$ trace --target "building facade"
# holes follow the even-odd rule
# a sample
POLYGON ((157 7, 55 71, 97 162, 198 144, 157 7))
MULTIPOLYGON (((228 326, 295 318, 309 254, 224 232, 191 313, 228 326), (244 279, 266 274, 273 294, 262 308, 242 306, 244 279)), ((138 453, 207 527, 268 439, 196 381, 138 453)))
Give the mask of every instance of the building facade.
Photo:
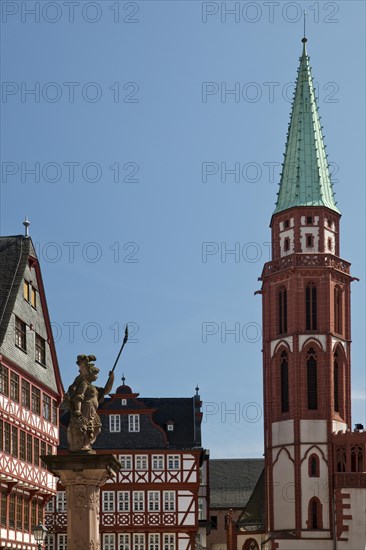
MULTIPOLYGON (((198 393, 192 398, 140 398, 124 383, 103 403, 98 411, 102 422, 102 432, 93 447, 97 453, 113 453, 122 465, 117 479, 108 481, 101 489, 100 504, 100 523, 101 545, 103 550, 201 550, 206 548, 206 531, 208 524, 208 452, 201 447, 201 402, 198 393)), ((46 526, 50 533, 47 540, 47 550, 66 550, 67 508, 64 488, 60 484, 56 497, 47 504, 46 526)), ((60 455, 65 452, 67 413, 62 418, 60 455)))
POLYGON ((63 391, 59 372, 46 300, 39 263, 31 239, 27 236, 0 237, 0 493, 0 547, 27 550, 34 549, 36 545, 32 535, 32 528, 42 520, 45 504, 57 492, 55 479, 48 471, 40 456, 55 453, 59 442, 58 417, 58 408, 63 391))
POLYGON ((351 432, 351 314, 350 291, 352 280, 349 263, 340 257, 340 212, 335 202, 309 61, 304 37, 277 203, 271 220, 272 242, 272 260, 265 264, 262 276, 263 326, 264 425, 266 508, 266 548, 291 550, 365 548, 366 534, 366 435, 361 426, 351 432))

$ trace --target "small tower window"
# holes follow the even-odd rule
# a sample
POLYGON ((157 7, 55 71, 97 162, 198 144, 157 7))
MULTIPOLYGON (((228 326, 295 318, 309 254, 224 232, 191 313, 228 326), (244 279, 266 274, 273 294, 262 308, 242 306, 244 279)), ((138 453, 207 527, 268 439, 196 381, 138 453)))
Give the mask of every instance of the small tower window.
POLYGON ((314 246, 314 236, 311 234, 306 234, 306 247, 309 248, 313 248, 314 246))
POLYGON ((328 238, 328 250, 332 252, 333 249, 332 240, 331 238, 328 238))
POLYGON ((313 223, 313 217, 311 216, 307 216, 306 219, 306 224, 308 225, 312 225, 313 223))
POLYGON ((289 251, 290 249, 290 238, 288 237, 287 236, 284 240, 284 251, 289 251))
POLYGON ((285 219, 287 220, 284 220, 284 229, 290 228, 289 227, 289 219, 285 219))
POLYGON ((313 348, 310 348, 307 355, 307 388, 308 410, 315 410, 318 408, 317 391, 317 363, 316 354, 313 348))
POLYGON ((308 464, 309 466, 309 477, 319 477, 320 473, 319 472, 319 459, 317 455, 316 454, 312 454, 309 458, 308 464))
POLYGON ((286 352, 281 353, 280 373, 281 391, 281 412, 283 413, 289 411, 289 388, 288 365, 288 356, 286 352))
POLYGON ((278 300, 278 320, 279 324, 278 326, 279 330, 279 334, 283 334, 287 332, 287 291, 285 287, 281 287, 279 291, 278 300))
POLYGON ((313 497, 309 502, 308 511, 308 529, 322 529, 322 507, 320 502, 317 497, 313 497))
POLYGON ((317 289, 314 283, 309 283, 306 287, 305 297, 306 299, 306 330, 317 330, 317 289))

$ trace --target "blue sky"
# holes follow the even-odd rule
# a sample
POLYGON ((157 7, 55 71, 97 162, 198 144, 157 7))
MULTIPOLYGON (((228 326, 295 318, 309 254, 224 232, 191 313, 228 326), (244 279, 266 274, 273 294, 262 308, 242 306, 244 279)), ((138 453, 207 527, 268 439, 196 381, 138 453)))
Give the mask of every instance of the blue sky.
POLYGON ((117 356, 125 322, 130 322, 133 342, 128 344, 116 373, 119 379, 124 371, 128 382, 142 396, 190 396, 198 382, 203 403, 203 444, 211 450, 211 457, 260 457, 263 451, 262 428, 261 296, 254 296, 264 262, 270 259, 270 219, 274 206, 290 111, 290 100, 302 45, 302 10, 307 9, 308 50, 318 91, 318 101, 342 219, 341 255, 353 264, 353 275, 361 279, 353 285, 353 421, 365 423, 365 160, 365 3, 360 1, 322 2, 115 2, 80 2, 71 5, 66 2, 2 2, 2 121, 1 150, 2 162, 0 234, 21 234, 25 214, 31 221, 30 232, 39 254, 64 384, 68 386, 76 373, 75 356, 80 353, 95 353, 104 379, 117 356), (238 177, 224 170, 240 169, 238 177))

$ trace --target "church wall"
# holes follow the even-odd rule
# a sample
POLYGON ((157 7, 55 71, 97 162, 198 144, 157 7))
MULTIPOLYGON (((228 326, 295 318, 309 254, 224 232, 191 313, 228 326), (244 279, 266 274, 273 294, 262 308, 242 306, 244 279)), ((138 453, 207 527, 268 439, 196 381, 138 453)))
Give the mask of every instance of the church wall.
POLYGON ((343 525, 348 527, 349 530, 342 533, 341 538, 348 539, 343 541, 341 540, 337 541, 337 550, 364 549, 366 546, 366 539, 365 535, 366 531, 366 489, 348 488, 341 491, 347 496, 346 502, 351 506, 344 511, 344 513, 352 518, 343 520, 343 525))
POLYGON ((289 529, 293 529, 295 525, 294 489, 295 485, 294 474, 294 464, 288 453, 288 449, 283 448, 279 452, 277 448, 273 453, 273 492, 274 500, 273 504, 274 516, 274 530, 289 529))

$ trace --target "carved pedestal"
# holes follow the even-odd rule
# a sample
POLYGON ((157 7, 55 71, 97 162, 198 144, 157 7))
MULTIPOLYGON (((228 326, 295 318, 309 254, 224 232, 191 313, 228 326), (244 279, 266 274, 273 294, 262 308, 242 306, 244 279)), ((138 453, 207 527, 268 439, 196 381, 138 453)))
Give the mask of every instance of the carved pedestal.
POLYGON ((120 467, 119 463, 113 455, 101 454, 73 454, 62 456, 43 456, 42 458, 51 472, 59 477, 61 482, 66 487, 67 505, 67 550, 99 550, 100 546, 99 527, 99 515, 100 487, 110 478, 114 476, 120 467))

